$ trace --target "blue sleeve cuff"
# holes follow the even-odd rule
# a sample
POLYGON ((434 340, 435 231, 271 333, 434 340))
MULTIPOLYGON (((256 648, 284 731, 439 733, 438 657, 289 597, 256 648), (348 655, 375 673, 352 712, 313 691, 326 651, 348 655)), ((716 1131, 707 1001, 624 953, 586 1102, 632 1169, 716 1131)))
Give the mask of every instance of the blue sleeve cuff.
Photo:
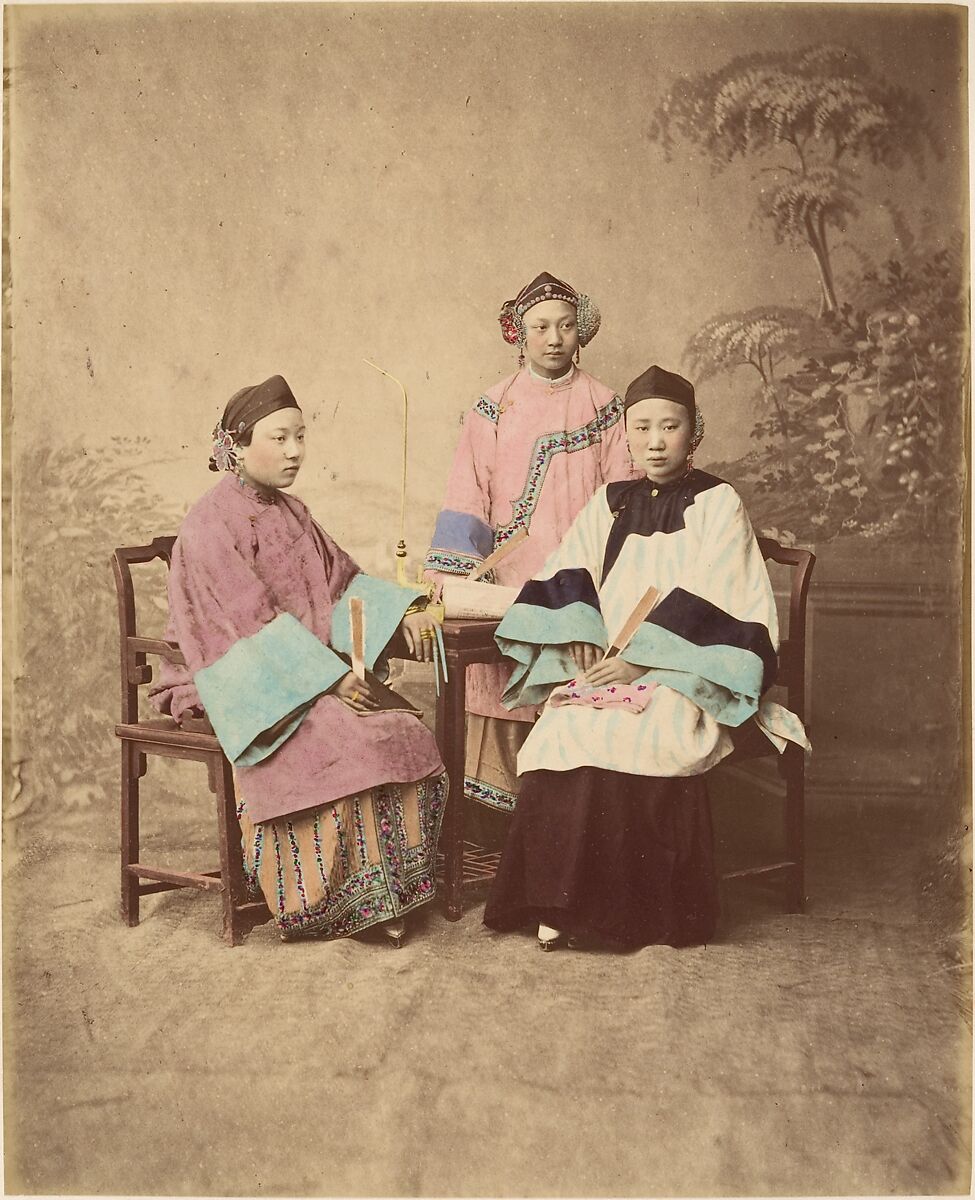
POLYGON ((356 575, 340 599, 333 613, 331 644, 339 653, 350 655, 352 650, 349 601, 354 598, 362 599, 365 619, 365 641, 364 654, 366 667, 383 680, 389 669, 382 658, 383 652, 399 626, 408 607, 417 599, 426 594, 424 587, 404 588, 394 583, 361 573, 356 575))
POLYGON ((494 544, 494 533, 490 526, 478 517, 468 513, 445 509, 440 512, 437 520, 431 545, 436 549, 451 551, 481 559, 486 558, 492 551, 494 544))
POLYGON ((347 665, 291 614, 281 613, 253 636, 239 639, 219 660, 195 673, 194 680, 212 726, 227 757, 237 765, 250 765, 266 757, 295 731, 314 699, 328 691, 349 670, 347 665), (260 740, 273 729, 274 737, 260 740))
MULTIPOLYGON (((496 632, 495 639, 503 654, 515 663, 501 702, 508 708, 544 703, 553 687, 574 677, 578 670, 568 648, 574 642, 589 643, 604 651, 608 644, 606 627, 599 609, 586 601, 565 596, 569 603, 553 608, 524 602, 519 598, 506 614, 496 632)), ((519 596, 532 595, 531 589, 535 584, 528 582, 519 596)))
POLYGON ((683 694, 721 723, 737 727, 756 712, 762 689, 763 660, 752 651, 726 645, 701 646, 649 622, 644 622, 621 653, 623 660, 648 669, 648 678, 683 694))
POLYGON ((509 709, 545 703, 553 687, 566 682, 579 672, 566 645, 545 646, 540 648, 517 644, 510 647, 501 646, 507 656, 514 659, 514 668, 501 698, 502 705, 509 709))

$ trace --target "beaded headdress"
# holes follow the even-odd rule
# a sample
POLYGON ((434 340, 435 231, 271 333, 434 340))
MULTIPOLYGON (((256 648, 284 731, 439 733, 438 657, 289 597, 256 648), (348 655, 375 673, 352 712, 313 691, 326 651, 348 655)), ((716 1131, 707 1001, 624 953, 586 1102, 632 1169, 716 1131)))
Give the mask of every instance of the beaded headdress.
POLYGON ((589 296, 578 292, 567 283, 544 271, 521 290, 515 298, 504 302, 498 318, 504 340, 510 345, 525 345, 524 316, 533 305, 549 300, 561 300, 573 305, 577 312, 577 325, 580 345, 585 346, 592 340, 599 328, 601 319, 599 311, 589 296))

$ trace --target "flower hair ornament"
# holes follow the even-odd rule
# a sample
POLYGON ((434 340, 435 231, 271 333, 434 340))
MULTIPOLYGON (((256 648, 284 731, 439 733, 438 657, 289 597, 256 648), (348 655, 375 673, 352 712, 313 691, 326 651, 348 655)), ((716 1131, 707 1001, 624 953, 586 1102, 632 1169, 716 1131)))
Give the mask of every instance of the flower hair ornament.
MULTIPOLYGON (((236 451, 236 442, 233 434, 223 428, 222 424, 219 420, 212 433, 212 444, 211 453, 208 465, 209 470, 216 472, 225 471, 236 471, 238 466, 236 451)), ((244 430, 244 423, 240 422, 240 430, 244 430)))

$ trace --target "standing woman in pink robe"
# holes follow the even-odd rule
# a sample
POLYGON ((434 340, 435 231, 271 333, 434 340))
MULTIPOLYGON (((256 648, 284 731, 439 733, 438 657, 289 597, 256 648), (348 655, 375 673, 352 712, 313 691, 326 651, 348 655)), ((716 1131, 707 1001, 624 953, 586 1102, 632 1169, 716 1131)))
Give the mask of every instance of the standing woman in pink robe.
POLYGON ((430 661, 433 621, 424 611, 423 593, 366 575, 313 520, 307 506, 284 491, 293 484, 304 457, 305 426, 300 408, 282 376, 236 393, 215 431, 211 469, 229 472, 187 513, 174 549, 169 583, 170 637, 179 643, 188 668, 165 670, 151 698, 158 709, 180 720, 205 713, 236 772, 246 880, 256 897, 262 893, 284 939, 306 932, 341 938, 379 923, 397 946, 404 935, 403 915, 434 897, 436 846, 446 794, 446 775, 433 737, 414 714, 380 708, 378 687, 350 672, 350 599, 361 598, 365 614, 365 666, 381 678, 391 640, 421 660, 430 661))
MULTIPOLYGON (((499 318, 504 341, 519 347, 519 370, 488 390, 467 414, 425 566, 429 577, 465 576, 518 531, 528 529, 530 535, 493 572, 494 582, 519 588, 539 570, 593 494, 605 483, 638 478, 628 454, 622 428, 622 401, 618 395, 578 366, 578 353, 597 333, 601 316, 589 297, 544 272, 503 305, 499 318)), ((480 841, 497 842, 501 832, 490 818, 490 810, 513 811, 518 791, 516 757, 536 718, 534 706, 507 710, 499 703, 511 666, 482 664, 467 668, 467 741, 465 796, 483 806, 477 824, 480 841)))

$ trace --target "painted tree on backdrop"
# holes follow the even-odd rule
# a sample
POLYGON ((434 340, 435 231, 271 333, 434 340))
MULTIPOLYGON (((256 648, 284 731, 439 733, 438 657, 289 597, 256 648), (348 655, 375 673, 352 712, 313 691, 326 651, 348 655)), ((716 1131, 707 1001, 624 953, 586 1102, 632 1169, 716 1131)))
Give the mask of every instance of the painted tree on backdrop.
POLYGON ((676 148, 685 153, 688 143, 696 144, 709 156, 716 172, 740 158, 754 158, 771 180, 760 189, 760 209, 771 222, 777 240, 810 249, 817 265, 821 293, 821 313, 837 311, 838 301, 828 239, 830 229, 844 229, 849 218, 858 215, 859 188, 858 169, 863 162, 896 171, 910 158, 921 172, 927 148, 941 154, 935 134, 918 100, 903 89, 877 78, 862 57, 840 47, 822 46, 799 51, 737 57, 719 72, 677 82, 654 114, 650 137, 661 144, 669 160, 676 148))
POLYGON ((650 133, 669 158, 693 145, 709 155, 715 174, 739 158, 753 160, 761 180, 759 212, 771 223, 776 239, 811 251, 818 275, 818 312, 763 305, 713 317, 690 339, 685 356, 700 380, 719 373, 747 372, 756 377, 758 399, 769 411, 751 431, 759 446, 733 469, 757 516, 786 526, 785 537, 822 542, 842 533, 916 536, 933 530, 959 479, 951 464, 963 410, 966 305, 960 234, 946 235, 929 213, 922 238, 916 238, 885 193, 872 201, 888 211, 898 255, 876 267, 854 243, 841 243, 857 270, 837 279, 828 235, 848 229, 870 184, 867 163, 893 172, 909 161, 922 173, 926 152, 941 153, 928 116, 914 96, 877 78, 862 57, 834 46, 737 58, 719 72, 676 83, 655 112, 650 133))

